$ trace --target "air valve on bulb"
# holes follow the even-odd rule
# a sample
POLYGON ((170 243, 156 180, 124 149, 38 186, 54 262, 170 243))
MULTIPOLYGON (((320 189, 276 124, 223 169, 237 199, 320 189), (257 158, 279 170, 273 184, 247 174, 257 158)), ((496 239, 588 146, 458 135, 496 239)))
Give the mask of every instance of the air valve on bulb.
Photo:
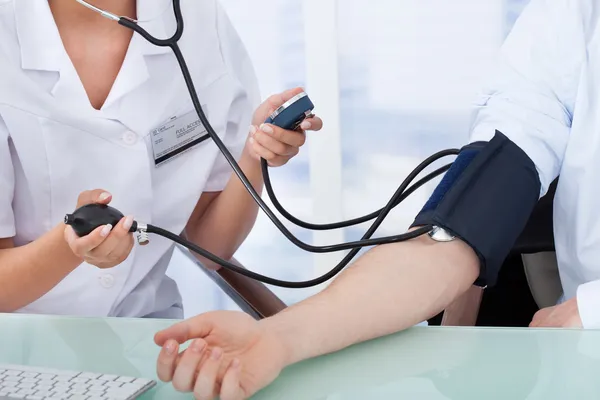
MULTIPOLYGON (((110 225, 114 227, 125 217, 121 212, 114 208, 107 205, 97 204, 88 204, 77 209, 74 213, 66 215, 64 220, 65 224, 70 225, 79 237, 83 237, 88 235, 101 226, 110 225)), ((137 240, 140 245, 145 245, 149 243, 149 236, 147 230, 147 225, 134 221, 129 231, 132 233, 137 233, 137 240)))

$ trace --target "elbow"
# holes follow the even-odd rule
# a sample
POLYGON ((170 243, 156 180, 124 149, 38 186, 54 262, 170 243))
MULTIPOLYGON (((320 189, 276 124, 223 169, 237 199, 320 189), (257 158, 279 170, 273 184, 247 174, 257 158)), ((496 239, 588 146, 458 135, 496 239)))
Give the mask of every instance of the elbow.
POLYGON ((14 296, 8 291, 3 290, 4 295, 0 299, 0 314, 5 314, 14 313, 26 305, 17 304, 14 300, 14 296))

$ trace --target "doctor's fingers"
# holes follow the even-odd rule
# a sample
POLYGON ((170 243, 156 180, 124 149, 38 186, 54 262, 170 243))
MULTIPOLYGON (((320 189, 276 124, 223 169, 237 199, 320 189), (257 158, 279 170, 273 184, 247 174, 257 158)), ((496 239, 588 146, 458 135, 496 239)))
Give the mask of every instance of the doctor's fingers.
POLYGON ((314 116, 316 117, 308 118, 303 121, 300 127, 304 131, 308 130, 315 131, 320 131, 323 127, 323 122, 321 118, 314 116))
MULTIPOLYGON (((293 156, 282 156, 278 155, 267 149, 257 142, 251 139, 251 144, 252 146, 251 151, 253 156, 260 160, 262 158, 266 160, 269 166, 274 167, 278 167, 283 165, 287 163, 293 156)), ((298 153, 298 149, 296 147, 296 154, 298 153)))
POLYGON ((110 232, 112 228, 109 224, 105 226, 101 226, 97 228, 88 235, 83 237, 78 237, 77 235, 71 226, 65 226, 65 239, 74 254, 81 258, 85 258, 89 252, 103 243, 110 232))
MULTIPOLYGON (((277 155, 282 156, 293 156, 298 153, 299 147, 294 146, 286 144, 265 133, 261 131, 257 131, 252 139, 261 146, 277 155)), ((253 144, 252 141, 253 140, 249 141, 253 144)))
POLYGON ((104 242, 95 248, 88 252, 88 256, 101 261, 104 260, 119 263, 123 262, 129 255, 133 246, 133 236, 129 231, 133 222, 133 217, 129 216, 124 218, 123 218, 111 232, 104 242))
MULTIPOLYGON (((304 145, 307 137, 303 131, 297 131, 285 130, 277 126, 268 124, 263 124, 253 135, 253 137, 280 143, 283 146, 296 147, 300 147, 304 145)), ((266 142, 260 142, 265 146, 266 142)))
POLYGON ((112 195, 108 192, 102 189, 96 189, 94 190, 85 191, 79 194, 77 205, 78 208, 82 206, 95 203, 102 204, 109 204, 112 199, 112 195))

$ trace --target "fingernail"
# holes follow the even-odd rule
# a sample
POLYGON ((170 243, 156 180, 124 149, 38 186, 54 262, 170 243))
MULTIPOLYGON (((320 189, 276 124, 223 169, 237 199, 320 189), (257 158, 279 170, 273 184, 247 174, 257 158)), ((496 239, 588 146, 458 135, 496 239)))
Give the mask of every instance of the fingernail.
POLYGON ((249 131, 250 135, 252 135, 253 136, 256 132, 257 130, 255 126, 253 125, 251 125, 249 131))
POLYGON ((222 350, 218 348, 216 348, 212 350, 211 357, 214 360, 219 360, 222 354, 222 350))
POLYGON ((268 125, 263 124, 262 126, 261 124, 261 130, 266 133, 269 134, 273 134, 274 131, 272 127, 268 125))
POLYGON ((252 144, 254 144, 255 143, 255 139, 251 137, 249 139, 249 143, 252 144))
POLYGON ((174 352, 175 351, 175 347, 174 343, 169 341, 165 346, 165 350, 167 354, 168 355, 172 355, 174 352))
POLYGON ((125 231, 129 232, 129 231, 133 224, 133 217, 131 216, 127 216, 125 220, 124 219, 123 227, 125 231))
POLYGON ((99 196, 98 201, 103 201, 109 198, 110 196, 110 194, 106 192, 104 192, 99 196))
POLYGON ((195 353, 200 353, 204 350, 205 344, 206 343, 202 341, 195 341, 192 345, 192 351, 197 352, 195 353))
POLYGON ((104 237, 108 236, 108 235, 112 229, 112 225, 110 224, 104 226, 101 232, 101 236, 104 237))
POLYGON ((312 126, 311 122, 307 121, 303 121, 300 126, 302 128, 300 129, 306 130, 310 129, 312 126))
POLYGON ((239 359, 234 359, 232 362, 231 366, 232 368, 236 368, 236 369, 240 367, 241 363, 240 363, 239 359))

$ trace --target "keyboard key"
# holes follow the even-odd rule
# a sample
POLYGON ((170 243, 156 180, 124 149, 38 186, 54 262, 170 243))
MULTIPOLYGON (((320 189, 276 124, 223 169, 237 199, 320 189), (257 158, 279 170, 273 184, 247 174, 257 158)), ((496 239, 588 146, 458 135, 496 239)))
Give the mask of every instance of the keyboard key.
POLYGON ((69 400, 88 400, 89 398, 89 396, 83 395, 74 395, 70 397, 69 396, 69 400))
POLYGON ((98 379, 102 379, 108 381, 114 381, 120 377, 116 375, 105 375, 107 374, 103 375, 98 379))
POLYGON ((37 395, 30 395, 26 396, 26 400, 44 400, 44 397, 36 394, 37 395))
POLYGON ((136 378, 125 377, 121 377, 117 379, 116 382, 126 383, 130 383, 134 381, 135 379, 136 378))
POLYGON ((23 389, 31 389, 35 387, 37 385, 34 383, 19 383, 17 386, 18 388, 23 389))
POLYGON ((35 390, 27 389, 21 389, 17 392, 15 393, 27 396, 25 395, 31 395, 36 393, 36 391, 35 390))
POLYGON ((120 389, 119 387, 120 391, 122 391, 135 392, 140 389, 140 386, 133 384, 124 384, 120 389))
POLYGON ((82 395, 87 393, 87 389, 79 389, 73 388, 75 389, 71 389, 66 393, 70 394, 75 395, 82 395))
POLYGON ((141 378, 137 378, 133 383, 139 386, 144 386, 152 383, 152 381, 148 379, 141 378))
POLYGON ((41 383, 43 382, 38 382, 38 384, 34 387, 38 390, 50 390, 55 387, 51 384, 41 383))
POLYGON ((52 390, 37 390, 35 394, 41 396, 46 397, 50 397, 55 394, 56 394, 56 391, 52 390))
POLYGON ((56 399, 61 400, 65 400, 69 398, 70 396, 69 394, 63 393, 56 393, 51 396, 48 398, 53 400, 56 399))
POLYGON ((102 374, 94 373, 83 373, 79 375, 80 378, 84 378, 88 379, 93 380, 97 379, 102 376, 102 374))
POLYGON ((6 376, 17 376, 21 375, 22 371, 12 370, 7 370, 5 373, 6 376))

